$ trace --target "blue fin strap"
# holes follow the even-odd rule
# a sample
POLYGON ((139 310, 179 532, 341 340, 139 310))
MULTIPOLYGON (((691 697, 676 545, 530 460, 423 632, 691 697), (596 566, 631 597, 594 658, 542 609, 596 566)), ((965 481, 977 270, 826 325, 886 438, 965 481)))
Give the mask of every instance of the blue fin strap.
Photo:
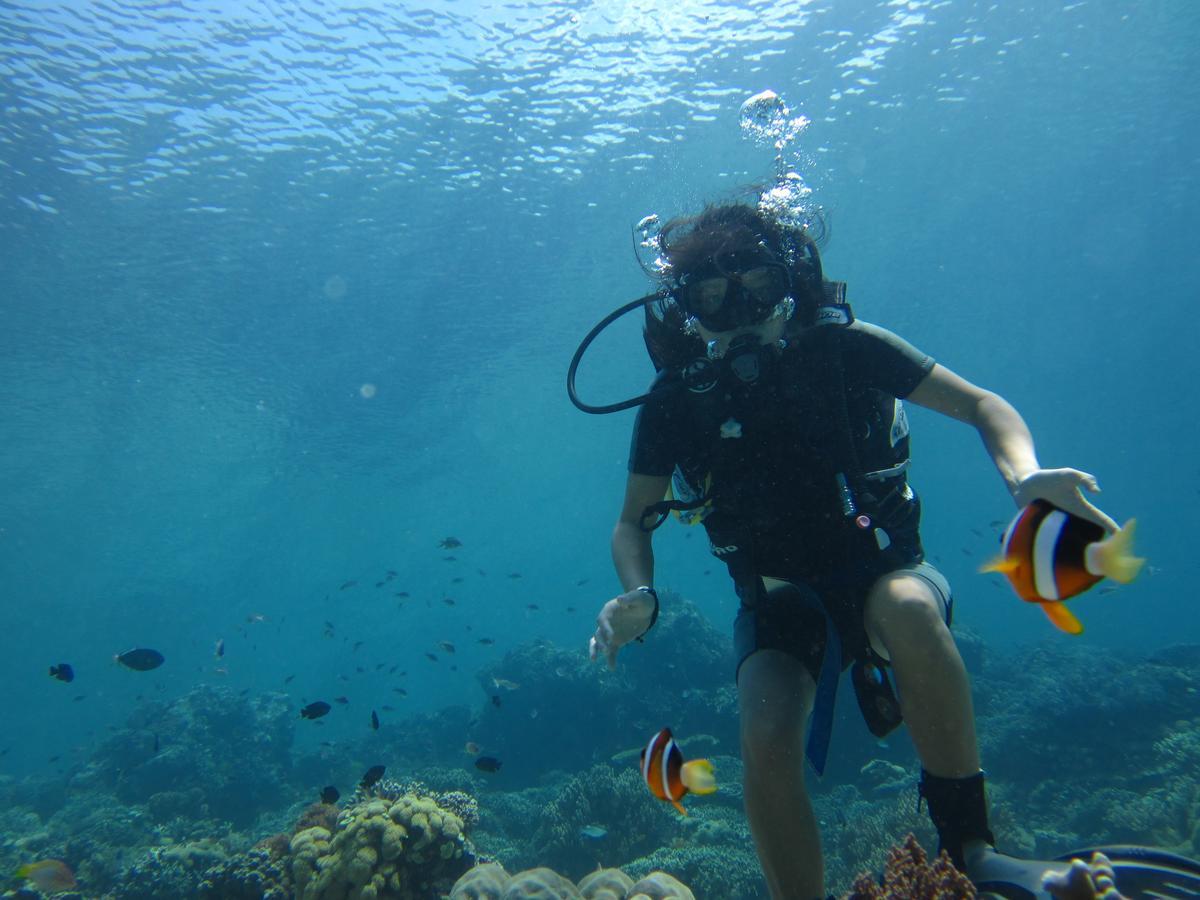
POLYGON ((826 765, 831 736, 837 690, 842 668, 842 648, 840 638, 832 619, 818 600, 807 593, 802 593, 805 602, 820 611, 825 620, 826 638, 820 671, 817 682, 814 706, 810 721, 806 752, 809 761, 818 776, 822 776, 826 765))

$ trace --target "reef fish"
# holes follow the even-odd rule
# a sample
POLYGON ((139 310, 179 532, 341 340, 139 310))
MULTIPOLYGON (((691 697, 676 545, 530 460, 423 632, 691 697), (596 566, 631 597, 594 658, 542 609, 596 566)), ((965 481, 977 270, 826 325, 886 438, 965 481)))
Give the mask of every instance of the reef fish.
POLYGON ((1020 511, 1004 531, 1001 556, 988 564, 980 571, 1001 573, 1008 579, 1017 595, 1025 601, 1039 604, 1052 623, 1066 633, 1081 634, 1084 627, 1063 602, 1085 591, 1106 577, 1126 584, 1135 578, 1146 560, 1132 556, 1132 544, 1136 523, 1133 519, 1109 536, 1100 525, 1073 515, 1041 499, 1032 502, 1020 511))
POLYGON ((360 783, 360 788, 367 789, 373 786, 381 780, 386 769, 385 765, 375 765, 368 769, 364 774, 360 783))
POLYGON ((335 786, 330 785, 323 788, 320 793, 320 802, 327 804, 335 804, 340 797, 340 793, 335 786))
POLYGON ((370 723, 373 730, 378 730, 380 726, 380 721, 377 714, 375 710, 371 711, 370 723))
POLYGON ((462 542, 454 536, 448 536, 439 542, 438 546, 443 549, 455 549, 462 546, 462 542))
POLYGON ((475 767, 483 771, 491 773, 498 772, 502 765, 502 761, 495 757, 489 756, 479 756, 474 763, 475 767))
POLYGON ((643 778, 653 795, 662 800, 671 802, 682 814, 688 815, 680 801, 689 791, 699 794, 708 794, 716 791, 716 784, 712 764, 705 758, 685 762, 669 728, 662 728, 649 742, 640 755, 640 766, 643 778))
POLYGON ((156 650, 147 648, 134 648, 118 654, 114 657, 115 661, 128 668, 138 671, 147 671, 155 669, 162 665, 165 660, 164 656, 156 650))
POLYGON ((49 892, 55 892, 71 890, 77 887, 77 882, 71 869, 61 860, 53 859, 44 859, 19 867, 14 874, 16 878, 30 880, 40 891, 49 892))
POLYGON ((49 667, 49 675, 54 678, 63 682, 70 683, 75 678, 73 667, 67 663, 60 663, 49 667))
POLYGON ((323 701, 314 701, 301 709, 300 714, 301 718, 316 719, 324 716, 330 712, 332 707, 327 703, 323 701))
POLYGON ((590 840, 600 840, 607 836, 607 829, 602 826, 593 824, 583 825, 579 830, 580 837, 590 840))

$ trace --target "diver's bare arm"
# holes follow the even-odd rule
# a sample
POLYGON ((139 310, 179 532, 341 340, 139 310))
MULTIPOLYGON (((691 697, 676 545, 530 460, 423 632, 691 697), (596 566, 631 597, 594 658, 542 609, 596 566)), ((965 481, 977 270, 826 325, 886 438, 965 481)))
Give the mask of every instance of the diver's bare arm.
POLYGON ((1035 499, 1045 499, 1061 509, 1094 522, 1111 532, 1118 529, 1117 523, 1087 499, 1085 493, 1099 493, 1097 480, 1090 474, 1071 468, 1042 469, 1037 459, 1030 430, 1016 409, 1000 396, 970 383, 940 365, 936 365, 908 397, 913 402, 972 425, 977 429, 991 457, 1004 480, 1016 505, 1022 508, 1035 499))
POLYGON ((663 499, 669 486, 669 477, 629 474, 622 511, 613 533, 611 543, 612 556, 619 580, 626 592, 642 585, 653 586, 654 560, 650 533, 642 529, 642 515, 647 507, 663 499))
POLYGON ((1011 494, 1016 496, 1021 483, 1026 477, 1040 469, 1031 432, 1022 417, 1012 405, 995 393, 980 388, 940 365, 936 365, 907 398, 914 403, 971 425, 977 429, 989 454, 1004 480, 1011 494))

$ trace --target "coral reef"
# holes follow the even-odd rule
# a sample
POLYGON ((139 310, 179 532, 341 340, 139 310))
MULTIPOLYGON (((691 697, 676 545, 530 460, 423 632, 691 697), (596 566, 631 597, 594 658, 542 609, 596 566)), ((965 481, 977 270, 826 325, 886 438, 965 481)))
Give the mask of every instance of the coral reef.
POLYGON ((602 763, 568 779, 537 815, 530 851, 540 863, 577 877, 596 868, 598 858, 614 861, 625 861, 647 854, 682 834, 679 816, 653 797, 646 788, 639 771, 631 765, 617 769, 602 763), (601 824, 608 832, 601 840, 588 840, 580 834, 580 827, 589 824, 601 824))
POLYGON ((70 782, 72 791, 111 791, 123 804, 146 804, 155 821, 164 822, 174 817, 196 815, 225 820, 237 826, 251 825, 257 815, 277 805, 286 792, 294 725, 293 714, 285 695, 272 693, 246 698, 225 687, 199 686, 173 702, 164 701, 140 707, 123 728, 106 740, 70 782))
POLYGON ((290 844, 290 870, 296 896, 305 900, 340 900, 344 898, 427 898, 445 889, 474 862, 473 851, 464 833, 464 820, 429 797, 407 793, 393 800, 381 797, 368 798, 343 811, 333 833, 319 825, 295 833, 290 844))
MULTIPOLYGON (((666 723, 679 735, 706 733, 714 736, 724 753, 737 751, 736 697, 732 689, 733 658, 729 635, 716 629, 685 599, 663 593, 661 617, 645 647, 628 647, 615 673, 596 668, 577 648, 563 648, 546 641, 534 641, 511 650, 503 659, 483 668, 476 676, 482 690, 497 701, 485 703, 471 726, 470 737, 504 760, 503 785, 510 789, 536 785, 550 767, 573 772, 637 747, 666 723), (588 710, 588 728, 563 727, 577 719, 580 710, 588 710), (680 688, 664 696, 663 680, 677 676, 680 688), (543 748, 554 746, 553 758, 548 761, 543 748)), ((454 746, 440 749, 442 759, 461 753, 463 736, 460 732, 454 746)))
POLYGON ((541 867, 524 870, 510 876, 497 862, 477 866, 464 874, 452 888, 449 895, 450 900, 673 900, 695 900, 694 894, 684 884, 665 872, 653 872, 636 882, 619 869, 599 869, 582 878, 577 885, 550 868, 541 867))
POLYGON ((723 900, 757 900, 765 895, 760 866, 751 843, 736 845, 698 845, 683 841, 678 841, 667 847, 657 849, 652 853, 621 866, 624 870, 636 875, 645 876, 654 871, 664 870, 674 873, 701 898, 719 897, 723 900))
POLYGON ((909 833, 903 843, 892 846, 888 851, 882 879, 878 881, 869 874, 862 874, 855 881, 843 900, 960 900, 977 897, 977 893, 970 881, 954 867, 944 852, 931 863, 915 836, 909 833))

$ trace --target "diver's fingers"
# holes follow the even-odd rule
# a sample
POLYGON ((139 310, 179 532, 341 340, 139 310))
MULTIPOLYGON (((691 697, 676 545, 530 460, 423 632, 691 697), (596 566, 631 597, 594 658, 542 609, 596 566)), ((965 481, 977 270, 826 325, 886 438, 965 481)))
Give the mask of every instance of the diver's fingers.
POLYGON ((1068 510, 1081 517, 1099 525, 1110 533, 1114 533, 1120 529, 1118 523, 1102 511, 1084 498, 1080 497, 1076 508, 1068 510))
POLYGON ((613 627, 611 617, 606 614, 607 610, 597 618, 597 628, 596 633, 601 643, 606 644, 611 643, 613 636, 613 627))
POLYGON ((594 636, 589 639, 589 658, 592 662, 596 661, 598 653, 598 643, 597 638, 594 636))

